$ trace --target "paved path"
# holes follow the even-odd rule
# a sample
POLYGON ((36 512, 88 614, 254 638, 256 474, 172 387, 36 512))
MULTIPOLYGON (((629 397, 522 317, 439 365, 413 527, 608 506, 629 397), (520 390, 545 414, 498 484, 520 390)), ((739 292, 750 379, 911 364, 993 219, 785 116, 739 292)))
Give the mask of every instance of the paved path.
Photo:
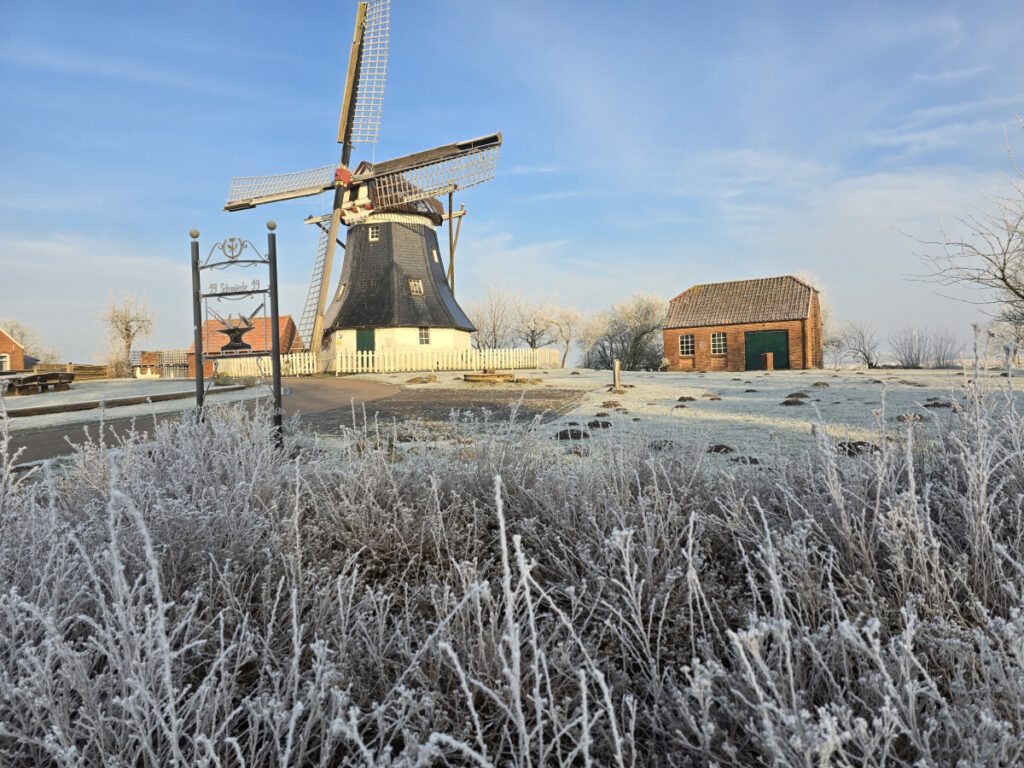
MULTIPOLYGON (((287 378, 282 383, 287 393, 282 404, 287 415, 300 413, 303 421, 310 421, 316 429, 318 423, 340 422, 342 414, 350 414, 353 401, 357 406, 399 394, 400 388, 393 385, 344 377, 287 378)), ((17 463, 27 463, 69 454, 74 451, 72 444, 84 442, 86 425, 93 439, 97 438, 98 422, 87 424, 79 423, 12 434, 10 447, 12 451, 22 450, 17 463)), ((132 420, 127 418, 106 420, 102 439, 108 445, 116 444, 117 438, 130 430, 132 420)), ((135 429, 145 432, 152 428, 155 419, 150 416, 135 418, 135 429)), ((180 411, 156 415, 156 422, 179 418, 180 411)))

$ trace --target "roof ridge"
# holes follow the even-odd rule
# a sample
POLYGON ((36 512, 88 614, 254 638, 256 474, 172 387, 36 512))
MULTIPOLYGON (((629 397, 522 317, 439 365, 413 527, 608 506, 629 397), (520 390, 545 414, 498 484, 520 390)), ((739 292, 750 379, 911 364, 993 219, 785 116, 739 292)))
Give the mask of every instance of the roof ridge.
POLYGON ((7 332, 5 328, 0 327, 0 332, 4 333, 4 335, 8 337, 12 342, 18 346, 23 350, 25 349, 24 345, 17 340, 14 336, 7 332))

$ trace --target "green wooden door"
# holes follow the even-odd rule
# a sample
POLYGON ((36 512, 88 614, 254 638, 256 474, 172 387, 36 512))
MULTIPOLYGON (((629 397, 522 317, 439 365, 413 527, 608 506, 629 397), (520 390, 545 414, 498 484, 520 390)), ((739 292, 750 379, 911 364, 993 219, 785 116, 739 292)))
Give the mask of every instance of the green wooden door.
POLYGON ((356 339, 357 345, 357 351, 362 352, 375 352, 375 337, 373 328, 364 328, 362 329, 357 329, 357 335, 356 339))
POLYGON ((745 369, 750 370, 759 370, 763 368, 761 354, 768 352, 774 353, 774 369, 789 369, 788 331, 781 330, 779 331, 761 331, 745 333, 745 369))

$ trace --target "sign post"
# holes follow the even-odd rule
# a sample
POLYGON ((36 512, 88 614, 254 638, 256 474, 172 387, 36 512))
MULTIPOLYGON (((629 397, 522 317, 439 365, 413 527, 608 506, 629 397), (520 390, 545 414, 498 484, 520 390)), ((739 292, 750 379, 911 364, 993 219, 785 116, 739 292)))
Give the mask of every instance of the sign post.
POLYGON ((216 243, 204 261, 199 256, 199 231, 190 230, 192 273, 196 395, 198 418, 202 420, 205 397, 205 362, 218 360, 270 356, 273 400, 272 427, 277 448, 283 447, 280 342, 277 263, 275 221, 267 222, 268 250, 266 257, 248 240, 232 237, 216 243), (262 266, 268 269, 267 288, 258 279, 230 282, 210 283, 204 293, 202 286, 203 273, 209 270, 221 270, 238 267, 251 268, 262 266), (261 303, 248 316, 239 311, 237 321, 229 313, 225 319, 210 304, 258 299, 263 296, 261 303), (262 347, 256 348, 244 338, 254 329, 257 317, 269 332, 261 334, 262 347), (210 334, 222 334, 226 339, 212 339, 210 334), (270 305, 270 318, 265 317, 268 300, 270 305))

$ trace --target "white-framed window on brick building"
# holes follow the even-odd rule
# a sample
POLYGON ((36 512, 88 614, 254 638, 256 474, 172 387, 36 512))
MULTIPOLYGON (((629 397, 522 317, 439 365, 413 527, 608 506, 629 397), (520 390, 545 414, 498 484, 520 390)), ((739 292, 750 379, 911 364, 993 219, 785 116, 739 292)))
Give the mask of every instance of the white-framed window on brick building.
POLYGON ((695 336, 692 334, 683 334, 679 336, 679 352, 680 356, 693 356, 695 353, 695 336))
POLYGON ((0 354, 0 371, 6 371, 10 369, 10 359, 8 354, 4 353, 5 354, 0 354))
POLYGON ((377 225, 370 225, 368 228, 368 242, 378 242, 380 238, 380 227, 377 225))
POLYGON ((715 332, 711 334, 711 353, 717 355, 723 355, 727 353, 727 334, 724 332, 715 332))
POLYGON ((414 296, 423 296, 424 292, 423 281, 420 279, 409 278, 408 282, 410 294, 414 296))
POLYGON ((430 345, 430 331, 429 327, 419 327, 419 345, 430 345))

